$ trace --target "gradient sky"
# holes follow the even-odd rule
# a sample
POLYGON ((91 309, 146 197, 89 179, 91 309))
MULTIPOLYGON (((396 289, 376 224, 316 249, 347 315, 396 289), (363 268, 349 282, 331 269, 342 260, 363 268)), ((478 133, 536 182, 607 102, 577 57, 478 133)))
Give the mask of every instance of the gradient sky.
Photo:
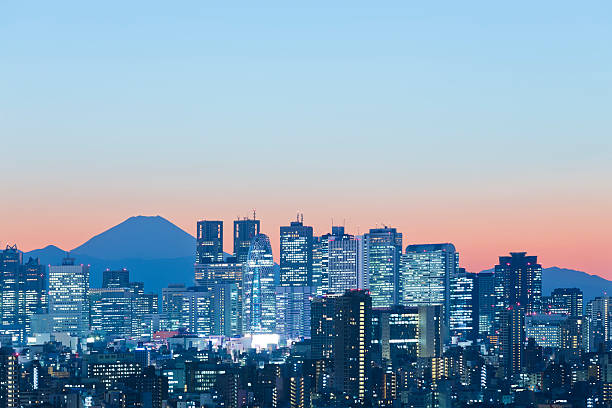
MULTIPOLYGON (((309 2, 303 7, 291 7, 285 2, 234 2, 231 8, 213 6, 207 2, 24 2, 0 4, 0 129, 1 146, 0 243, 14 242, 27 251, 53 243, 67 250, 132 215, 162 215, 193 234, 197 218, 224 219, 226 223, 255 209, 277 252, 279 228, 301 211, 318 234, 329 232, 332 220, 354 233, 385 224, 399 228, 407 243, 453 242, 461 253, 462 265, 473 272, 493 266, 499 255, 522 249, 540 257, 542 265, 574 268, 612 278, 611 253, 612 201, 612 2, 437 2, 431 5, 403 2, 309 2)), ((224 249, 231 250, 230 228, 224 249)))

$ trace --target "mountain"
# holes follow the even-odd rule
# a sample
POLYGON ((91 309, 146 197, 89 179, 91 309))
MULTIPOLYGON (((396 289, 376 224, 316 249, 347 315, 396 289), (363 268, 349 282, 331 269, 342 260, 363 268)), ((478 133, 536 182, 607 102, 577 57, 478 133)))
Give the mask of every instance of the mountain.
POLYGON ((111 228, 95 236, 71 251, 74 256, 87 256, 100 259, 113 260, 128 259, 128 258, 144 260, 177 258, 194 256, 196 240, 189 234, 161 216, 134 216, 111 228))
MULTIPOLYGON (((95 236, 69 252, 77 263, 90 265, 90 280, 92 287, 101 287, 102 273, 105 269, 127 268, 130 272, 130 280, 144 282, 146 292, 159 292, 170 283, 179 283, 192 284, 194 277, 195 238, 161 216, 134 216, 95 236)), ((53 244, 43 248, 24 253, 24 258, 37 257, 44 265, 59 265, 67 252, 53 244)))
POLYGON ((556 267, 543 268, 542 276, 543 286, 543 295, 549 295, 554 288, 570 288, 575 287, 580 288, 583 292, 583 298, 585 305, 590 300, 594 298, 606 294, 612 294, 612 282, 596 275, 591 275, 581 271, 556 267))

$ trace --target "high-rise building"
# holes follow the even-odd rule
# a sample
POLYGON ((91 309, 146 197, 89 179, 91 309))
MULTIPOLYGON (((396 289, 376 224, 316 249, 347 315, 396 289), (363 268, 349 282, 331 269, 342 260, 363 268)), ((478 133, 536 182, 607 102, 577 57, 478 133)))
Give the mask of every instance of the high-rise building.
POLYGON ((129 271, 124 268, 119 270, 112 270, 108 269, 103 272, 103 279, 102 288, 128 288, 130 280, 129 277, 129 271))
POLYGON ((162 289, 162 312, 165 318, 165 324, 164 329, 169 330, 178 330, 181 326, 183 299, 183 292, 187 290, 186 286, 183 284, 171 284, 167 287, 162 289))
POLYGON ((214 335, 220 335, 232 337, 241 335, 242 325, 241 318, 242 300, 240 288, 237 283, 217 283, 212 287, 213 299, 212 311, 213 315, 212 327, 214 335))
POLYGON ((275 293, 276 283, 272 250, 269 239, 265 234, 257 234, 252 241, 248 253, 243 272, 243 331, 248 334, 275 333, 276 305, 275 293))
POLYGON ((89 304, 90 316, 89 314, 90 329, 95 332, 102 333, 108 336, 129 336, 132 332, 132 294, 128 287, 109 287, 105 288, 89 288, 89 304))
POLYGON ((562 328, 568 317, 567 315, 555 314, 535 314, 525 316, 525 330, 526 338, 533 338, 538 346, 545 347, 561 348, 562 344, 563 332, 562 328))
POLYGON ((223 318, 222 333, 233 333, 231 336, 241 335, 242 331, 242 277, 244 265, 235 261, 233 257, 222 263, 206 264, 196 264, 195 269, 195 285, 201 287, 205 287, 207 291, 219 291, 225 296, 237 296, 238 305, 234 305, 232 299, 224 299, 220 304, 215 303, 220 309, 216 308, 215 310, 223 315, 231 311, 231 317, 223 318))
POLYGON ((20 397, 19 386, 19 368, 18 355, 12 348, 6 347, 0 347, 0 408, 16 408, 20 406, 19 395, 20 397))
POLYGON ((334 387, 351 403, 365 404, 369 397, 370 388, 369 379, 371 361, 370 350, 372 329, 371 324, 372 315, 371 298, 367 292, 362 290, 347 290, 345 294, 335 299, 336 311, 334 322, 335 335, 332 354, 334 362, 334 387))
POLYGON ((351 289, 358 289, 360 280, 363 275, 363 238, 342 233, 342 235, 333 235, 328 238, 328 274, 329 286, 328 291, 331 293, 344 293, 344 291, 351 289))
POLYGON ((383 227, 385 228, 370 229, 369 233, 364 235, 364 281, 363 286, 369 289, 371 294, 373 307, 388 307, 400 304, 400 281, 399 277, 400 265, 400 258, 402 250, 402 234, 397 232, 395 228, 383 227))
POLYGON ((489 272, 479 272, 475 278, 475 302, 476 316, 479 336, 484 337, 493 333, 495 314, 495 306, 496 302, 495 293, 495 285, 494 274, 489 272))
POLYGON ((280 226, 280 286, 312 286, 313 252, 313 228, 310 226, 304 226, 302 221, 292 221, 289 226, 280 226))
POLYGON ((467 273, 460 268, 461 271, 457 273, 450 278, 450 306, 449 325, 450 335, 460 340, 470 340, 474 338, 475 332, 474 284, 477 274, 467 273))
POLYGON ((330 234, 313 238, 313 244, 312 255, 313 259, 312 274, 312 285, 317 295, 320 296, 327 292, 329 286, 328 271, 328 239, 330 234))
POLYGON ((402 303, 407 306, 430 305, 442 304, 444 317, 447 327, 449 320, 450 294, 450 279, 457 273, 459 255, 451 243, 442 244, 424 244, 407 246, 405 255, 402 256, 401 274, 402 288, 402 303))
POLYGON ((69 332, 75 335, 81 335, 87 332, 89 328, 89 304, 88 300, 89 282, 89 265, 75 265, 73 258, 66 257, 63 261, 62 265, 53 266, 49 266, 49 312, 52 322, 52 330, 56 332, 69 332))
POLYGON ((435 358, 442 357, 443 343, 446 337, 446 333, 447 328, 444 323, 443 316, 443 306, 439 304, 433 305, 422 305, 418 306, 419 319, 418 356, 425 358, 435 358))
POLYGON ((506 308, 501 311, 501 319, 499 345, 499 351, 500 363, 504 370, 505 377, 509 379, 515 374, 519 374, 524 364, 523 357, 523 353, 525 337, 525 308, 518 305, 514 305, 506 308))
POLYGON ((495 266, 495 273, 496 309, 500 311, 508 307, 519 304, 528 314, 538 313, 541 311, 542 293, 542 267, 537 262, 537 256, 526 256, 526 252, 516 252, 506 256, 499 257, 499 264, 495 266))
POLYGON ((584 334, 583 339, 584 343, 584 347, 587 352, 596 352, 610 340, 610 326, 611 322, 610 315, 612 311, 609 297, 596 297, 587 304, 585 313, 584 326, 584 334))
POLYGON ((247 260, 251 243, 256 236, 260 233, 260 221, 256 220, 254 215, 254 219, 239 219, 234 221, 233 237, 234 247, 234 256, 239 263, 245 263, 247 260))
POLYGON ((552 313, 561 314, 565 314, 577 318, 583 316, 583 294, 581 290, 577 288, 557 288, 552 291, 551 298, 552 313))
POLYGON ((196 263, 200 264, 217 263, 223 262, 223 221, 218 221, 202 220, 197 222, 197 234, 196 263))
POLYGON ((390 308, 375 308, 372 312, 372 359, 382 366, 384 361, 403 361, 416 359, 418 355, 419 329, 419 311, 417 307, 398 306, 394 306, 390 308))
POLYGON ((319 296, 312 299, 310 308, 311 312, 311 354, 313 359, 318 360, 332 358, 333 347, 335 334, 334 327, 334 322, 336 314, 336 305, 335 301, 341 294, 326 294, 328 295, 319 296))
POLYGON ((286 340, 310 337, 311 323, 311 308, 312 288, 308 286, 278 286, 276 289, 276 333, 286 340))

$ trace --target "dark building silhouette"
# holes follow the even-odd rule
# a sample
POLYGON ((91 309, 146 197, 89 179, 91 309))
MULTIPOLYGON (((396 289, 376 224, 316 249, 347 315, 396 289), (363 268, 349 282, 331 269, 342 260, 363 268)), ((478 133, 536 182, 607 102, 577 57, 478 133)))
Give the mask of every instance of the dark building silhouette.
POLYGON ((2 347, 0 350, 0 408, 8 408, 19 407, 19 369, 18 356, 12 348, 6 347, 2 347))
POLYGON ((303 226, 303 217, 301 221, 290 222, 290 226, 280 226, 280 286, 312 286, 313 252, 313 228, 310 226, 303 226))
POLYGON ((248 256, 251 242, 260 232, 260 221, 255 219, 239 219, 234 221, 233 237, 234 247, 234 256, 239 263, 246 263, 248 256))
POLYGON ((501 324, 499 342, 499 347, 500 361, 504 371, 504 375, 509 379, 514 375, 520 373, 521 369, 524 365, 524 358, 525 324, 524 318, 525 308, 517 305, 505 308, 501 313, 501 324))
POLYGON ((551 312, 554 313, 566 314, 572 317, 581 317, 583 314, 583 294, 581 290, 577 288, 557 288, 552 291, 550 298, 551 308, 552 308, 551 312))
POLYGON ((335 299, 336 305, 336 313, 334 321, 334 327, 335 335, 332 352, 334 364, 334 386, 350 403, 354 402, 364 404, 368 401, 370 389, 369 374, 371 363, 370 351, 371 335, 371 328, 372 300, 367 291, 359 290, 347 290, 345 294, 335 299))
POLYGON ((223 262, 223 221, 215 221, 203 220, 197 222, 197 238, 196 259, 196 263, 200 264, 217 263, 223 262))
POLYGON ((129 272, 126 268, 119 270, 107 270, 103 271, 103 279, 102 288, 128 288, 130 281, 129 276, 129 272))
POLYGON ((495 266, 495 275, 496 308, 500 311, 510 306, 519 305, 529 314, 541 312, 542 292, 542 269, 541 265, 537 263, 537 256, 526 256, 526 252, 514 252, 507 256, 503 256, 499 257, 499 264, 495 266))

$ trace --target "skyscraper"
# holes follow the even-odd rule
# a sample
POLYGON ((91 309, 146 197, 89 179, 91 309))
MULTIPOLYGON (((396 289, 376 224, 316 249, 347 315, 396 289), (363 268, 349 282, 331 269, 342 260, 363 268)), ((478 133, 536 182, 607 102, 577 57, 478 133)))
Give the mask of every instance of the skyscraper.
POLYGON ((400 258, 402 250, 402 234, 397 232, 395 228, 383 227, 385 228, 370 229, 369 233, 364 235, 364 274, 365 278, 364 287, 369 288, 372 298, 373 307, 388 307, 399 304, 400 298, 400 282, 399 278, 400 262, 400 258))
POLYGON ((419 327, 418 356, 426 358, 436 358, 442 356, 444 338, 446 337, 446 327, 443 320, 443 306, 438 303, 433 305, 422 305, 418 306, 419 320, 419 327))
POLYGON ((12 246, 7 246, 0 256, 0 329, 3 333, 15 336, 19 336, 23 329, 22 320, 22 316, 20 312, 20 283, 22 280, 22 255, 16 245, 12 246))
POLYGON ((200 264, 215 263, 223 262, 223 221, 216 221, 202 220, 197 222, 197 238, 196 259, 196 263, 200 264))
POLYGON ((132 294, 128 287, 108 287, 104 288, 89 288, 89 313, 90 330, 110 336, 129 336, 132 332, 132 294))
POLYGON ((49 266, 49 313, 52 320, 52 330, 59 332, 69 332, 76 335, 81 335, 87 332, 89 328, 89 306, 88 301, 89 279, 89 265, 75 265, 73 258, 66 257, 63 261, 62 265, 53 266, 49 266))
POLYGON ((313 247, 312 252, 313 256, 312 277, 312 285, 316 295, 320 296, 326 293, 329 286, 328 273, 328 239, 330 234, 313 238, 313 247))
POLYGON ((311 321, 311 304, 310 299, 312 296, 312 291, 310 286, 277 286, 276 291, 276 333, 280 335, 283 339, 296 339, 306 337, 310 337, 311 321))
POLYGON ((289 226, 280 226, 280 286, 312 286, 313 252, 313 228, 309 226, 304 226, 302 221, 292 221, 289 226))
POLYGON ((329 293, 343 293, 348 289, 355 289, 359 288, 359 279, 363 272, 363 242, 362 238, 346 234, 331 235, 328 240, 328 267, 329 293))
POLYGON ((341 294, 329 294, 313 298, 311 304, 311 354, 313 359, 318 360, 332 358, 334 340, 335 334, 334 323, 336 315, 336 300, 341 294))
POLYGON ((275 320, 276 316, 275 291, 276 284, 274 273, 274 264, 272 254, 272 250, 269 239, 265 234, 258 234, 253 239, 250 246, 243 272, 243 331, 248 334, 275 333, 275 320))
POLYGON ((517 304, 524 308, 525 312, 529 314, 538 313, 541 311, 542 291, 542 268, 537 262, 537 256, 526 256, 526 252, 516 252, 506 256, 499 257, 499 264, 495 266, 495 273, 496 309, 501 310, 517 304))
POLYGON ((450 306, 449 325, 450 335, 461 340, 472 340, 475 334, 474 285, 477 274, 467 273, 460 267, 460 271, 451 277, 450 282, 450 306))
POLYGON ((129 285, 129 271, 124 268, 119 270, 112 270, 108 269, 103 272, 103 279, 102 288, 127 288, 129 285))
POLYGON ((19 395, 19 367, 18 356, 13 348, 5 347, 0 347, 0 408, 16 408, 20 406, 19 395))
POLYGON ((459 255, 451 243, 433 244, 411 245, 407 246, 405 255, 402 256, 401 274, 402 290, 402 303, 408 306, 441 304, 443 308, 444 320, 448 326, 450 299, 450 278, 456 274, 458 267, 458 261, 459 255))
POLYGON ((523 359, 523 352, 525 337, 525 324, 524 315, 525 311, 524 307, 518 305, 514 305, 506 308, 501 311, 501 324, 499 344, 499 353, 500 361, 506 377, 510 378, 515 374, 519 374, 524 364, 523 359))
POLYGON ((584 326, 585 329, 583 339, 584 347, 587 352, 596 352, 610 340, 610 315, 612 311, 610 307, 610 297, 596 297, 587 304, 585 313, 584 326))
POLYGON ((260 233, 260 221, 256 220, 254 215, 254 219, 239 219, 234 221, 233 237, 234 247, 234 256, 239 263, 245 263, 247 260, 251 243, 254 238, 260 233))
POLYGON ((336 311, 334 322, 335 336, 333 346, 334 372, 334 384, 338 391, 342 392, 345 398, 352 402, 363 404, 368 400, 370 388, 369 379, 371 361, 370 350, 371 338, 372 300, 368 293, 362 290, 347 290, 345 294, 335 299, 336 311))
POLYGON ((476 305, 475 303, 478 331, 479 336, 483 337, 492 334, 494 325, 496 300, 495 295, 495 285, 494 274, 490 272, 481 272, 476 275, 475 279, 476 305))
POLYGON ((7 246, 5 250, 0 252, 0 332, 10 335, 22 344, 30 330, 31 319, 33 315, 46 312, 47 308, 46 285, 46 278, 45 267, 39 263, 38 259, 30 257, 26 264, 22 264, 22 253, 14 246, 7 246))
POLYGON ((555 288, 551 294, 551 301, 553 309, 553 313, 565 314, 574 317, 581 317, 583 314, 583 294, 581 290, 577 288, 555 288))

